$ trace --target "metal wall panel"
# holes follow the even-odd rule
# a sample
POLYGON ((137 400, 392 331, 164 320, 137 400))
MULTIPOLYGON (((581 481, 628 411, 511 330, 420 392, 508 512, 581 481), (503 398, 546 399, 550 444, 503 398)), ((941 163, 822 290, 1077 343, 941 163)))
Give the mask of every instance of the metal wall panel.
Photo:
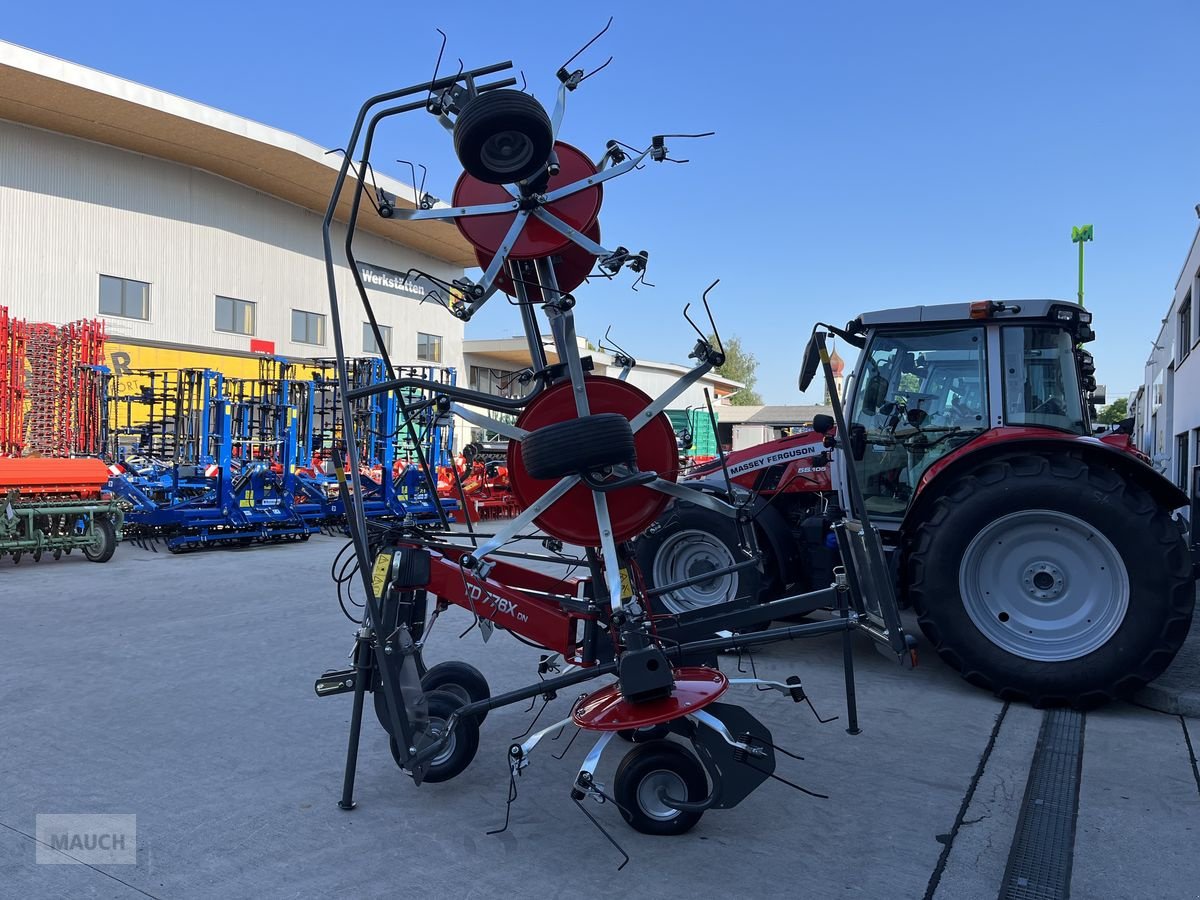
MULTIPOLYGON (((206 172, 146 156, 0 120, 0 269, 6 274, 0 286, 0 304, 31 320, 58 322, 97 316, 100 273, 150 282, 150 321, 104 316, 114 339, 162 341, 206 348, 248 350, 250 338, 215 331, 215 295, 228 296, 256 302, 256 337, 275 342, 276 353, 296 357, 333 356, 332 333, 327 320, 325 347, 291 342, 290 321, 292 308, 328 314, 319 215, 206 172)), ((380 322, 393 327, 393 355, 398 363, 415 363, 417 331, 442 335, 446 365, 462 366, 463 323, 435 304, 379 291, 371 291, 380 322)), ((415 266, 448 279, 462 271, 380 237, 363 233, 355 244, 360 260, 403 272, 415 266)), ((348 265, 338 267, 347 353, 361 356, 363 316, 348 265)), ((344 244, 344 227, 335 226, 334 248, 344 244)))

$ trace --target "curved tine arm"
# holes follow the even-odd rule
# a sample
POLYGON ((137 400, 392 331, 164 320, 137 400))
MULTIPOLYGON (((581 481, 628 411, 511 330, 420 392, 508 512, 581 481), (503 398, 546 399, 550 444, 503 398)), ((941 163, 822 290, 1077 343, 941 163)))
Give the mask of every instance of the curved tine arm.
POLYGON ((682 485, 660 478, 646 485, 650 489, 704 508, 730 518, 736 518, 739 510, 731 504, 711 494, 682 485))
POLYGON ((505 236, 500 247, 485 271, 480 283, 486 291, 493 286, 494 281, 507 261, 509 255, 520 236, 528 221, 531 213, 527 210, 519 210, 505 236))
POLYGON ((576 783, 578 783, 578 776, 586 772, 590 777, 594 775, 602 754, 616 732, 606 731, 601 736, 593 747, 586 756, 578 772, 576 783))
POLYGON ((560 82, 557 94, 555 107, 551 116, 552 134, 555 139, 557 139, 564 114, 567 96, 568 93, 566 83, 560 82))
POLYGON ((682 376, 669 388, 636 416, 636 420, 631 420, 631 428, 635 434, 664 410, 688 388, 711 370, 712 364, 706 361, 699 364, 689 372, 682 376))
POLYGON ((499 203, 478 205, 466 207, 451 207, 426 210, 418 209, 395 209, 392 214, 392 218, 399 220, 411 221, 451 219, 509 213, 519 209, 519 203, 515 201, 508 201, 499 203))
POLYGON ((631 157, 621 164, 606 169, 594 175, 566 185, 544 194, 544 202, 548 204, 586 189, 632 170, 650 153, 649 148, 635 157, 631 157))
POLYGON ((408 388, 418 388, 435 392, 440 395, 463 401, 471 405, 502 412, 511 412, 523 409, 544 387, 544 379, 536 375, 538 382, 534 389, 521 397, 509 399, 475 390, 442 384, 422 379, 408 378, 393 379, 380 383, 353 389, 348 393, 351 400, 408 388))
POLYGON ((450 411, 471 424, 497 433, 511 440, 522 441, 528 436, 529 432, 516 426, 475 412, 457 403, 450 406, 450 411))
POLYGON ((588 237, 583 233, 571 227, 544 208, 533 209, 532 215, 545 224, 566 237, 579 246, 602 259, 611 256, 614 252, 605 248, 588 237))
POLYGON ((563 478, 553 487, 518 516, 496 532, 490 539, 473 550, 470 556, 477 560, 483 559, 487 554, 499 549, 522 531, 555 502, 581 481, 578 475, 571 475, 563 478))

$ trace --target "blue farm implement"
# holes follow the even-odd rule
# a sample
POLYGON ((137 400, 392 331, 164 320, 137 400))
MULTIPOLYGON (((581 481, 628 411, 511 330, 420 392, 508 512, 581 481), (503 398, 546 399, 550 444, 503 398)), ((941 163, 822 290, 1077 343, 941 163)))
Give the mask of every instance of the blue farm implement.
MULTIPOLYGON (((338 402, 319 365, 305 377, 298 377, 296 364, 265 357, 258 378, 230 378, 210 369, 138 370, 110 380, 107 451, 113 463, 110 489, 126 505, 130 535, 136 539, 162 539, 172 552, 215 546, 302 540, 323 529, 340 529, 344 521, 344 501, 329 459, 342 438, 340 418, 331 414, 338 402)), ((441 518, 424 487, 423 468, 396 438, 402 432, 395 399, 355 411, 371 427, 371 454, 364 453, 363 494, 372 517, 414 521, 441 518)), ((453 436, 431 419, 424 433, 411 429, 423 455, 449 453, 444 441, 453 436)), ((363 378, 375 377, 366 359, 363 378)))

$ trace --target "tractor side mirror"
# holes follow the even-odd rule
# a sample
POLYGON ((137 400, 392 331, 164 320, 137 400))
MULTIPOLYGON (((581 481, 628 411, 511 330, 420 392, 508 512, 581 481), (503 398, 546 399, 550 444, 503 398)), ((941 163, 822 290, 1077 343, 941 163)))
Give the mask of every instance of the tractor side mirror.
POLYGON ((907 411, 906 416, 908 423, 914 427, 919 428, 928 418, 928 413, 924 409, 914 408, 907 411))
POLYGON ((855 461, 860 461, 865 457, 866 443, 866 431, 865 426, 858 424, 850 425, 850 433, 849 446, 852 457, 855 461))
POLYGON ((832 416, 825 414, 818 414, 813 417, 812 425, 813 431, 824 435, 833 429, 835 423, 832 416))
POLYGON ((820 362, 819 350, 817 346, 815 333, 807 343, 804 353, 798 383, 799 390, 803 392, 807 390, 814 378, 820 362))
POLYGON ((887 381, 877 374, 872 374, 864 387, 862 409, 865 414, 872 415, 876 413, 886 397, 887 389, 887 381))

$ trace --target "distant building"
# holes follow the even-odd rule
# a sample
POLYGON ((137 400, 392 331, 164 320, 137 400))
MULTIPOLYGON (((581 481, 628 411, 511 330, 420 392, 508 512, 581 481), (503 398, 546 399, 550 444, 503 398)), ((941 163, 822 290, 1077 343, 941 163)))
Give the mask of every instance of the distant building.
POLYGON ((1198 228, 1176 284, 1174 296, 1156 337, 1146 364, 1144 383, 1130 396, 1130 413, 1135 419, 1135 439, 1139 448, 1151 458, 1158 469, 1191 495, 1191 474, 1200 462, 1200 352, 1196 346, 1200 341, 1200 232, 1198 228))

